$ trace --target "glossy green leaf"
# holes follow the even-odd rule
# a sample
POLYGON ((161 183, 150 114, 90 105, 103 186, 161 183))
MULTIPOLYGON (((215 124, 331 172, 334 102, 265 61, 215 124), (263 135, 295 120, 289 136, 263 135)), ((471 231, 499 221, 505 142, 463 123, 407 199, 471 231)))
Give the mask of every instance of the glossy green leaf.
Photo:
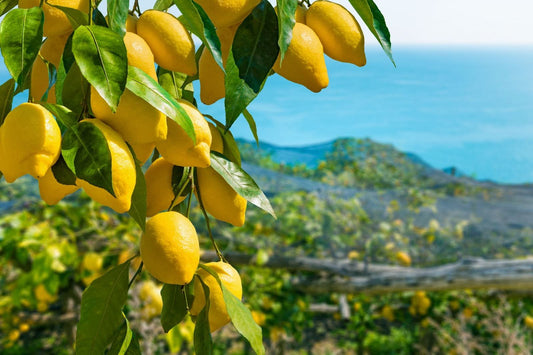
POLYGON ((378 41, 388 57, 395 66, 395 63, 392 54, 390 38, 390 34, 383 16, 373 0, 349 0, 351 4, 363 20, 369 29, 378 41))
POLYGON ((6 67, 19 86, 23 84, 30 71, 34 61, 37 56, 41 46, 44 20, 44 16, 41 8, 37 7, 27 9, 15 9, 7 13, 0 25, 0 48, 6 67))
POLYGON ((207 15, 201 6, 192 0, 174 0, 174 2, 183 15, 184 24, 191 32, 195 34, 210 51, 219 67, 224 71, 224 66, 221 53, 220 41, 216 33, 216 29, 212 22, 207 15))
MULTIPOLYGON (((145 178, 140 164, 135 158, 136 174, 136 184, 132 196, 131 201, 131 205, 130 209, 128 213, 137 223, 143 231, 145 230, 146 222, 147 201, 146 188, 146 183, 145 178)), ((134 156, 134 152, 130 146, 130 150, 134 156)))
POLYGON ((269 201, 254 180, 239 166, 216 152, 211 152, 211 166, 218 174, 222 176, 227 183, 241 196, 253 204, 269 213, 274 217, 276 216, 269 201))
POLYGON ((261 90, 279 53, 278 40, 278 26, 277 17, 274 10, 268 1, 262 0, 241 24, 236 32, 231 51, 227 58, 225 84, 225 98, 226 129, 230 128, 241 113, 253 100, 261 90))
POLYGON ((107 6, 108 16, 109 28, 121 36, 123 36, 126 32, 126 23, 128 12, 129 4, 129 0, 107 0, 107 6))
POLYGON ((57 79, 57 71, 54 65, 51 63, 45 60, 45 64, 48 70, 48 86, 43 95, 40 99, 40 101, 47 102, 48 100, 48 96, 51 89, 55 84, 57 79))
POLYGON ((240 152, 237 144, 230 130, 226 130, 224 125, 213 117, 209 115, 204 115, 214 122, 218 130, 221 135, 223 142, 223 155, 231 161, 241 167, 241 161, 240 152))
POLYGON ((127 89, 144 100, 155 108, 162 112, 168 117, 173 120, 181 126, 192 140, 196 143, 196 139, 193 125, 187 113, 175 99, 152 78, 142 70, 135 67, 129 66, 129 73, 127 81, 127 89))
POLYGON ((163 307, 161 315, 161 323, 165 332, 169 332, 174 326, 181 322, 188 313, 187 306, 187 302, 185 297, 184 286, 180 285, 175 285, 165 284, 161 290, 161 294, 163 302, 163 307))
POLYGON ((61 129, 61 133, 65 133, 67 129, 75 127, 77 124, 77 119, 75 113, 68 108, 64 106, 56 104, 47 103, 43 103, 42 106, 46 108, 50 112, 54 115, 61 129))
POLYGON ((105 18, 105 17, 98 8, 94 8, 96 9, 93 9, 93 24, 105 27, 109 27, 106 19, 105 18))
POLYGON ((55 86, 56 102, 61 105, 63 105, 63 89, 67 74, 72 67, 75 62, 74 56, 72 52, 72 34, 68 39, 66 43, 61 57, 59 66, 57 69, 57 76, 55 86))
POLYGON ((0 0, 0 16, 2 16, 12 9, 18 4, 18 0, 0 0))
POLYGON ((81 26, 88 25, 88 14, 81 11, 73 8, 55 5, 47 1, 45 2, 50 6, 56 8, 60 10, 65 14, 72 26, 74 30, 81 26))
POLYGON ((266 0, 262 0, 246 18, 239 27, 235 35, 232 47, 232 52, 235 63, 239 70, 239 76, 255 93, 259 92, 264 81, 268 75, 279 54, 278 39, 278 22, 275 11, 270 3, 266 0))
POLYGON ((292 37, 292 31, 295 24, 295 14, 298 4, 298 0, 277 0, 278 23, 279 31, 279 35, 278 44, 280 49, 280 53, 281 61, 283 61, 285 53, 291 41, 292 37))
POLYGON ((256 142, 256 143, 259 148, 259 140, 257 132, 257 129, 255 121, 253 117, 247 109, 243 110, 243 115, 248 123, 248 124, 256 142))
MULTIPOLYGON (((90 88, 88 81, 83 76, 77 64, 74 64, 65 76, 63 87, 68 87, 68 90, 62 90, 61 100, 62 104, 72 110, 77 118, 80 118, 82 114, 86 109, 87 101, 86 99, 90 88)), ((56 87, 56 97, 58 96, 56 87)))
POLYGON ((226 309, 235 328, 250 344, 253 350, 259 355, 265 355, 265 349, 262 340, 262 330, 260 326, 256 324, 249 309, 234 295, 231 293, 221 281, 218 275, 215 271, 203 264, 198 265, 211 274, 217 281, 219 286, 221 287, 226 309))
POLYGON ((229 315, 234 326, 237 330, 250 344, 252 348, 257 354, 262 355, 266 353, 262 341, 262 331, 260 326, 256 324, 249 309, 221 283, 219 284, 222 288, 224 301, 229 315))
POLYGON ((125 353, 125 355, 142 355, 141 349, 140 347, 139 340, 138 336, 134 333, 132 335, 132 339, 128 348, 125 353))
POLYGON ((174 3, 173 0, 157 0, 152 8, 159 11, 165 11, 169 9, 174 3))
POLYGON ((128 70, 126 49, 123 40, 121 36, 107 28, 99 26, 92 25, 79 27, 74 33, 72 45, 72 51, 82 74, 108 104, 113 112, 115 112, 122 94, 125 88, 128 74, 128 70))
POLYGON ((170 71, 161 67, 158 67, 158 80, 160 85, 176 100, 182 98, 183 92, 182 88, 187 78, 186 74, 175 72, 170 71))
POLYGON ((83 293, 81 305, 80 319, 77 326, 76 339, 76 354, 81 355, 103 354, 108 345, 112 342, 116 334, 120 329, 124 321, 122 310, 127 300, 129 270, 130 262, 128 261, 115 267, 93 282, 83 293))
POLYGON ((67 130, 63 137, 62 144, 62 154, 69 168, 75 173, 78 178, 86 181, 92 185, 103 188, 115 197, 112 181, 112 167, 111 154, 107 142, 103 133, 93 124, 88 121, 81 122, 67 130))
POLYGON ((124 321, 120 329, 117 333, 113 341, 109 350, 106 354, 109 355, 124 355, 130 346, 133 338, 133 333, 131 329, 128 321, 124 314, 123 315, 124 321))
POLYGON ((197 276, 195 282, 201 282, 203 288, 206 301, 205 307, 201 310, 197 317, 194 332, 194 350, 197 355, 209 355, 213 354, 213 347, 208 317, 210 305, 209 299, 210 291, 208 286, 197 276))
POLYGON ((60 184, 67 185, 76 185, 76 177, 74 173, 69 169, 62 155, 61 154, 55 164, 51 168, 53 174, 55 178, 60 184))
POLYGON ((10 79, 0 86, 0 126, 2 125, 7 115, 11 110, 13 101, 15 85, 15 81, 12 79, 10 79))

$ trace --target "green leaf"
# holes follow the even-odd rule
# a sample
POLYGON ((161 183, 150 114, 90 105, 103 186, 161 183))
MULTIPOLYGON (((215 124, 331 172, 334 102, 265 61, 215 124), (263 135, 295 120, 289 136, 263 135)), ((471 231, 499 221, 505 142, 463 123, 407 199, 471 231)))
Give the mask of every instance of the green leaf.
POLYGON ((197 317, 194 332, 194 350, 197 355, 209 355, 213 354, 213 347, 208 317, 210 305, 209 298, 210 293, 209 288, 201 279, 199 276, 195 282, 201 282, 204 292, 206 301, 206 305, 200 312, 197 317))
POLYGON ((196 143, 196 139, 193 125, 187 113, 175 99, 152 78, 142 70, 135 67, 129 66, 129 72, 127 80, 127 89, 144 100, 155 108, 162 112, 168 117, 173 120, 181 126, 192 140, 196 143))
POLYGON ((138 336, 134 333, 133 332, 131 343, 130 341, 130 345, 125 353, 125 355, 142 355, 142 353, 140 347, 138 336))
POLYGON ((295 14, 298 4, 298 0, 277 0, 278 23, 279 29, 279 36, 278 43, 280 50, 280 57, 281 61, 283 61, 285 53, 291 41, 292 37, 292 31, 295 24, 295 14))
POLYGON ((2 125, 7 115, 11 110, 13 101, 15 84, 14 79, 10 79, 0 86, 0 126, 2 125))
POLYGON ((372 0, 349 0, 351 4, 363 20, 369 29, 378 41, 388 57, 396 67, 396 65, 392 55, 390 36, 384 17, 376 5, 372 0))
POLYGON ((131 329, 128 321, 123 312, 123 314, 124 321, 119 331, 116 335, 113 341, 109 350, 106 354, 109 355, 124 355, 130 346, 133 338, 133 333, 131 329))
MULTIPOLYGON (((74 64, 65 76, 63 87, 68 87, 70 90, 62 90, 62 104, 72 110, 78 120, 85 110, 87 103, 86 98, 90 88, 88 81, 83 76, 77 64, 74 64)), ((58 96, 56 87, 56 97, 58 96)))
POLYGON ((88 14, 76 9, 68 7, 60 6, 52 4, 48 1, 45 2, 50 6, 56 8, 60 10, 65 14, 72 26, 74 30, 81 26, 84 26, 88 24, 88 14))
POLYGON ((129 270, 130 262, 128 261, 115 267, 99 278, 94 281, 83 293, 81 304, 80 320, 77 326, 76 339, 76 354, 103 354, 108 345, 111 343, 115 335, 120 329, 124 321, 122 310, 127 300, 129 270))
POLYGON ((173 0, 157 0, 152 8, 159 11, 165 11, 169 9, 173 4, 173 0))
POLYGON ((2 16, 12 9, 18 4, 18 0, 1 0, 0 3, 0 16, 2 16))
POLYGON ((277 17, 273 8, 267 0, 262 0, 241 24, 236 32, 231 51, 226 61, 225 97, 226 129, 229 129, 241 113, 253 100, 261 90, 279 53, 278 40, 278 26, 277 17))
POLYGON ((257 146, 258 148, 259 146, 259 141, 257 131, 257 129, 254 118, 253 117, 246 108, 243 111, 243 115, 248 123, 248 124, 256 142, 257 146))
POLYGON ((124 36, 126 32, 126 23, 128 12, 129 0, 107 0, 107 6, 108 16, 109 28, 121 36, 124 36))
POLYGON ((256 324, 249 309, 234 295, 225 287, 223 283, 219 282, 223 292, 224 301, 229 315, 234 326, 241 335, 248 340, 256 354, 266 354, 262 340, 262 331, 260 326, 256 324))
POLYGON ((57 75, 55 85, 56 103, 63 105, 63 89, 67 74, 72 67, 75 62, 74 56, 72 52, 72 34, 68 39, 66 43, 61 57, 59 66, 57 69, 57 75))
POLYGON ((182 18, 184 25, 201 40, 204 45, 208 48, 219 67, 224 71, 224 66, 221 53, 221 46, 220 41, 216 33, 216 29, 212 22, 207 15, 201 6, 192 0, 174 0, 174 2, 183 15, 182 18))
POLYGON ((64 133, 67 129, 75 127, 77 123, 77 119, 74 113, 68 108, 64 106, 56 104, 47 103, 43 103, 42 106, 44 107, 55 116, 61 129, 61 132, 64 133))
POLYGON ((93 24, 105 27, 109 27, 104 15, 101 12, 98 8, 94 8, 96 9, 93 9, 93 24))
POLYGON ((219 121, 209 115, 204 115, 213 121, 216 125, 217 129, 221 135, 223 142, 223 155, 231 161, 241 167, 241 161, 240 152, 237 144, 231 132, 232 131, 227 130, 223 124, 219 121))
POLYGON ((161 290, 161 294, 163 302, 163 307, 161 315, 161 323, 165 332, 169 332, 174 326, 181 322, 188 313, 187 306, 187 302, 185 297, 184 286, 178 285, 165 284, 161 290))
POLYGON ((235 328, 250 344, 252 348, 257 354, 261 355, 265 354, 265 349, 262 340, 262 331, 260 326, 256 324, 249 309, 234 295, 231 293, 221 281, 217 273, 210 268, 203 264, 198 265, 211 274, 217 281, 222 290, 223 296, 227 311, 235 328))
POLYGON ((259 92, 264 81, 268 75, 279 54, 278 39, 278 25, 276 13, 271 4, 266 0, 262 0, 241 24, 236 32, 232 47, 232 53, 236 64, 239 69, 239 76, 255 93, 259 92))
POLYGON ((183 92, 182 88, 188 76, 186 74, 175 72, 170 71, 161 67, 158 67, 158 80, 161 87, 167 91, 174 99, 178 99, 182 98, 183 92))
POLYGON ((53 174, 55 178, 60 184, 67 185, 76 185, 76 177, 74 173, 69 169, 62 155, 61 154, 55 164, 51 168, 53 174))
POLYGON ((218 174, 222 176, 227 183, 240 195, 251 203, 264 210, 276 218, 276 216, 269 201, 254 180, 243 169, 220 154, 215 152, 211 152, 211 166, 218 174))
POLYGON ((8 70, 19 86, 23 84, 41 47, 44 20, 44 16, 41 8, 37 7, 27 9, 14 9, 7 14, 0 25, 0 49, 4 58, 4 62, 8 70))
POLYGON ((121 36, 107 28, 99 26, 92 25, 78 27, 74 33, 72 47, 72 51, 82 74, 108 104, 113 112, 115 112, 122 94, 125 88, 128 74, 128 70, 126 49, 123 40, 121 36))
POLYGON ((143 231, 145 230, 146 222, 147 199, 146 190, 146 183, 144 175, 141 167, 138 161, 135 156, 134 150, 130 147, 130 151, 135 158, 136 174, 136 184, 132 196, 131 201, 131 205, 130 209, 128 213, 137 223, 143 231))
POLYGON ((67 130, 63 137, 62 144, 62 154, 68 166, 76 175, 79 178, 86 181, 92 185, 103 188, 115 197, 112 181, 112 167, 111 154, 107 142, 103 133, 93 124, 88 121, 81 122, 67 130))

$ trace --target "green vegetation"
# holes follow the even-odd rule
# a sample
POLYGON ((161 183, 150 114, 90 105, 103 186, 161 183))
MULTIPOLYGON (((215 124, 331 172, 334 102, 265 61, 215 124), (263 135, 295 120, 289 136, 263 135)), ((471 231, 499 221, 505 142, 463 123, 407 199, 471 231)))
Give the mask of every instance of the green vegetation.
MULTIPOLYGON (((347 295, 350 317, 344 318, 335 310, 343 296, 325 291, 319 295, 305 295, 294 286, 299 281, 316 278, 315 274, 262 267, 267 259, 274 256, 305 256, 386 264, 399 264, 395 254, 400 251, 409 254, 413 266, 431 266, 456 261, 463 255, 510 258, 529 255, 533 247, 533 231, 525 229, 501 235, 469 235, 469 220, 446 226, 433 219, 422 225, 417 220, 421 205, 430 205, 443 194, 434 192, 428 200, 431 183, 419 175, 422 168, 391 148, 367 141, 339 140, 326 160, 315 168, 282 165, 245 144, 241 147, 245 160, 268 168, 341 186, 366 187, 389 189, 396 187, 414 198, 391 201, 385 205, 380 218, 372 217, 358 196, 347 198, 297 191, 278 193, 270 199, 279 219, 274 221, 257 208, 248 208, 246 225, 239 228, 211 220, 216 240, 224 250, 255 255, 256 264, 238 268, 244 284, 244 301, 262 327, 268 353, 324 353, 341 349, 358 353, 382 354, 424 352, 472 352, 480 346, 484 353, 496 353, 510 348, 531 350, 532 334, 524 322, 525 315, 533 313, 533 302, 526 297, 502 292, 477 292, 463 291, 422 293, 409 292, 377 296, 347 295), (427 308, 415 308, 416 298, 428 298, 427 308), (501 247, 505 238, 513 238, 513 248, 501 247), (330 305, 327 312, 316 312, 315 305, 330 305)), ((92 202, 86 195, 79 193, 55 206, 47 206, 37 198, 34 184, 27 181, 10 185, 0 183, 2 201, 18 200, 0 219, 0 278, 1 346, 6 354, 24 354, 31 348, 56 353, 69 353, 81 292, 95 277, 131 256, 126 250, 134 250, 140 236, 140 229, 131 219, 92 202), (84 261, 94 252, 101 257, 101 263, 84 261), (44 284, 45 293, 38 289, 44 284)), ((186 321, 164 336, 159 317, 158 288, 144 271, 128 300, 127 316, 144 349, 156 353, 192 349, 192 322, 186 321)), ((229 325, 214 335, 217 353, 246 353, 247 347, 229 325)), ((193 206, 190 217, 197 228, 203 250, 210 250, 210 242, 200 208, 193 206)))

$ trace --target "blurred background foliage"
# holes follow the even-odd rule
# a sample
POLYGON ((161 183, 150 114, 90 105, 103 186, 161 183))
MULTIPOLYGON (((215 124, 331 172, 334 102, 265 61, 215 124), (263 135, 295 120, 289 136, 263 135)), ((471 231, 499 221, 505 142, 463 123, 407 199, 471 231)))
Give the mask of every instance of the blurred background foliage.
MULTIPOLYGON (((461 179, 443 180, 439 174, 428 173, 429 167, 389 146, 380 145, 368 140, 342 139, 336 141, 324 157, 307 165, 277 162, 268 151, 256 149, 250 142, 239 142, 243 159, 249 166, 330 186, 354 189, 350 195, 292 190, 268 192, 278 220, 249 205, 245 227, 238 228, 211 219, 216 240, 225 252, 239 252, 254 255, 253 264, 239 268, 244 288, 244 301, 262 328, 268 353, 321 354, 353 353, 386 354, 435 353, 450 354, 485 353, 518 354, 532 352, 533 302, 529 293, 490 291, 409 292, 370 296, 362 294, 342 295, 325 291, 318 295, 303 294, 295 286, 295 281, 313 277, 310 273, 263 267, 271 256, 347 259, 355 262, 424 267, 458 261, 463 255, 489 258, 516 258, 530 255, 533 247, 533 231, 527 228, 477 235, 468 229, 473 221, 468 219, 445 223, 433 218, 419 219, 422 210, 435 210, 436 201, 447 196, 475 196, 486 199, 500 194, 499 188, 465 182, 461 179), (380 207, 372 206, 373 214, 358 193, 371 190, 379 195, 393 191, 402 198, 390 198, 380 207), (340 313, 340 304, 349 305, 348 315, 340 313), (504 246, 501 241, 513 240, 512 245, 504 246)), ((132 219, 92 202, 86 195, 78 192, 55 206, 46 206, 39 198, 36 183, 24 177, 13 184, 0 183, 0 346, 4 354, 49 353, 72 353, 76 322, 82 290, 107 269, 138 254, 140 231, 132 219)), ((193 324, 190 318, 165 335, 158 318, 161 310, 160 286, 144 271, 130 293, 126 312, 146 354, 192 353, 193 324)), ((230 325, 214 334, 216 354, 245 354, 251 351, 230 325)), ((194 207, 190 217, 197 229, 204 250, 212 250, 200 209, 194 207)), ((135 271, 141 260, 134 258, 131 273, 135 271)))

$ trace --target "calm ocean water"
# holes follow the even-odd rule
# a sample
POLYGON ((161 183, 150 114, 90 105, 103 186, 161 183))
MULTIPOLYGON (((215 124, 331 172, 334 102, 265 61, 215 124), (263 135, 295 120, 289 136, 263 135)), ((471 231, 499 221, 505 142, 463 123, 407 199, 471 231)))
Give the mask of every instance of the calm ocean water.
MULTIPOLYGON (((302 87, 275 76, 269 79, 261 95, 252 103, 250 110, 257 122, 259 135, 262 140, 279 145, 298 146, 323 142, 339 137, 369 137, 379 142, 392 144, 401 150, 415 153, 436 168, 455 166, 465 173, 479 178, 511 183, 533 182, 533 47, 486 48, 402 47, 393 48, 398 68, 393 66, 379 49, 375 47, 367 50, 368 64, 363 68, 327 60, 330 79, 330 86, 318 94, 313 94, 302 87)), ((241 117, 235 127, 236 136, 252 138, 245 121, 241 117)), ((203 108, 204 112, 223 117, 223 103, 203 108)))
MULTIPOLYGON (((394 53, 397 64, 395 69, 378 47, 367 48, 368 65, 363 68, 327 60, 330 82, 329 87, 316 95, 302 87, 273 75, 268 81, 262 93, 251 105, 250 111, 256 118, 260 139, 277 145, 296 146, 320 143, 340 137, 369 137, 379 142, 392 144, 401 150, 415 153, 436 168, 455 166, 465 173, 478 178, 510 183, 533 182, 533 51, 533 47, 470 48, 466 47, 395 47, 394 53)), ((223 101, 210 106, 201 106, 202 111, 213 115, 223 121, 223 101)), ((236 137, 252 138, 244 119, 240 118, 234 127, 236 137)), ((0 74, 1 82, 7 80, 8 75, 3 65, 0 74)))

